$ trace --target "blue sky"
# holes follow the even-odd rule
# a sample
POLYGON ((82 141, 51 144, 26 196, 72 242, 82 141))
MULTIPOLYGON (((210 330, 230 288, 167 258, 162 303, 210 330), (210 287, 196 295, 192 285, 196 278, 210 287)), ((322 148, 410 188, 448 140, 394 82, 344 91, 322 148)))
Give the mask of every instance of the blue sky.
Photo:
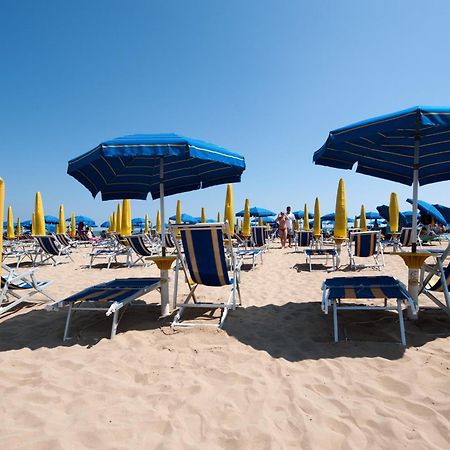
MULTIPOLYGON (((330 130, 359 120, 417 105, 450 105, 449 75, 450 71, 448 22, 450 3, 446 1, 294 1, 144 0, 12 1, 0 0, 0 130, 1 174, 6 183, 6 201, 24 220, 30 217, 37 189, 42 193, 46 214, 57 214, 59 203, 64 203, 67 212, 88 215, 103 222, 115 208, 115 203, 93 199, 86 189, 66 173, 68 160, 96 146, 101 141, 122 135, 146 132, 173 132, 209 141, 244 155, 248 164, 241 183, 234 186, 236 209, 241 209, 247 196, 253 205, 281 211, 288 204, 300 210, 306 201, 312 211, 315 195, 320 197, 323 214, 333 211, 339 177, 345 178, 349 215, 356 213, 364 202, 367 211, 389 201, 389 193, 398 192, 401 210, 411 208, 405 201, 413 193, 411 188, 383 180, 312 164, 312 153, 322 145, 330 130)), ((198 216, 202 205, 213 218, 224 207, 225 185, 166 198, 168 213, 174 213, 176 199, 181 198, 184 211, 198 216)), ((449 181, 419 188, 419 198, 448 205, 449 181)), ((133 216, 155 216, 159 201, 132 201, 133 216)))

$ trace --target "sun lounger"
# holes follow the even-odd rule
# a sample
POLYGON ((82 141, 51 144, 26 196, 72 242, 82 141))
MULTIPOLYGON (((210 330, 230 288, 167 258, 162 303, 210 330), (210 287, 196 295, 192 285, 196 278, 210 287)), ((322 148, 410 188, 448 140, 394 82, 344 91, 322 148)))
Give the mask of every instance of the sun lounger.
POLYGON ((312 260, 325 260, 326 265, 328 263, 328 259, 331 258, 332 262, 332 271, 336 270, 336 263, 337 253, 336 249, 327 249, 323 248, 321 249, 305 249, 304 251, 306 258, 307 264, 309 264, 309 271, 312 272, 312 260))
POLYGON ((312 231, 299 230, 301 231, 295 231, 294 245, 295 243, 295 252, 297 252, 300 246, 301 247, 309 247, 311 246, 312 238, 312 231))
POLYGON ((406 345, 406 340, 402 308, 402 303, 406 302, 408 306, 415 312, 416 306, 404 285, 398 280, 389 276, 377 276, 373 277, 339 277, 327 279, 323 282, 322 289, 323 293, 322 300, 322 310, 326 315, 331 307, 333 312, 334 336, 334 341, 338 342, 339 338, 338 321, 338 310, 397 310, 398 314, 401 340, 402 345, 406 345), (361 305, 358 300, 365 299, 380 299, 385 299, 384 306, 361 305), (350 299, 357 302, 351 305, 342 305, 341 301, 345 299, 350 299), (387 299, 396 299, 397 306, 391 306, 387 305, 387 299))
POLYGON ((381 265, 384 266, 384 258, 382 246, 379 241, 380 235, 380 231, 369 231, 365 232, 356 232, 350 234, 348 249, 351 268, 356 271, 357 266, 355 257, 362 258, 374 257, 375 265, 370 266, 366 264, 359 267, 373 267, 380 269, 379 257, 381 256, 381 265))
POLYGON ((176 278, 175 285, 178 281, 180 269, 183 270, 189 289, 189 293, 183 303, 177 303, 175 306, 180 308, 172 324, 173 328, 180 326, 192 326, 196 323, 182 321, 181 319, 186 308, 200 308, 215 309, 220 308, 222 312, 218 327, 222 327, 230 309, 235 309, 237 303, 236 298, 237 294, 241 304, 238 275, 238 268, 230 239, 227 240, 228 252, 230 262, 231 278, 228 271, 226 254, 224 246, 224 236, 230 236, 228 223, 201 224, 192 225, 176 225, 172 227, 172 232, 175 236, 178 230, 181 234, 181 239, 184 250, 184 256, 181 252, 180 243, 176 240, 177 251, 176 278), (196 301, 195 292, 199 285, 218 287, 228 286, 231 290, 227 301, 211 303, 196 301))
POLYGON ((251 228, 251 236, 250 240, 251 248, 240 248, 234 249, 234 255, 240 259, 239 266, 247 259, 252 259, 252 269, 254 269, 257 263, 257 258, 260 257, 261 265, 263 262, 263 255, 268 249, 268 243, 266 233, 266 227, 262 226, 256 226, 251 228))
POLYGON ((120 310, 135 300, 152 291, 160 287, 160 278, 129 278, 125 279, 117 279, 90 287, 65 299, 48 306, 47 310, 57 310, 64 307, 68 307, 68 311, 63 338, 65 340, 69 339, 69 334, 70 324, 73 313, 83 311, 105 311, 107 316, 113 315, 110 339, 115 336, 118 326, 120 310))
POLYGON ((54 301, 55 300, 44 291, 51 283, 51 281, 36 281, 35 276, 36 268, 20 273, 4 264, 2 264, 2 268, 0 302, 0 314, 2 314, 22 303, 42 303, 50 301, 54 301), (37 294, 41 294, 47 298, 45 299, 36 299, 32 298, 37 294))
POLYGON ((132 251, 128 252, 128 262, 127 260, 128 267, 135 265, 140 261, 146 266, 147 264, 144 260, 145 257, 150 257, 158 254, 160 246, 155 246, 149 247, 148 242, 149 242, 145 235, 141 234, 142 235, 138 235, 124 236, 127 242, 132 251), (132 254, 136 255, 137 259, 133 262, 132 254))
POLYGON ((60 243, 54 236, 50 235, 42 235, 40 236, 34 236, 37 243, 41 252, 42 253, 36 255, 34 262, 36 263, 38 256, 41 256, 41 260, 40 263, 42 264, 49 260, 53 260, 53 265, 57 265, 60 261, 57 260, 57 258, 63 258, 68 257, 72 262, 73 260, 70 254, 70 246, 64 248, 60 243))
POLYGON ((75 248, 79 245, 77 241, 70 238, 67 234, 63 233, 56 233, 55 236, 62 246, 68 248, 75 248))

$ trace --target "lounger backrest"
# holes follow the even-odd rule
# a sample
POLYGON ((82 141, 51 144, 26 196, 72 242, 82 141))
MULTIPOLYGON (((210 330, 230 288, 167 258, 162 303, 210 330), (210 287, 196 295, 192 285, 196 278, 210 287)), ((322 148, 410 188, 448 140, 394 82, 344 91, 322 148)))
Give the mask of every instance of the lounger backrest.
POLYGON ((266 237, 265 233, 266 227, 260 226, 256 226, 251 228, 251 235, 254 247, 261 247, 265 245, 266 245, 266 237))
POLYGON ((174 248, 175 246, 175 244, 172 236, 170 233, 166 232, 164 236, 165 237, 164 242, 165 240, 165 247, 168 248, 174 248))
MULTIPOLYGON (((440 276, 438 280, 430 289, 430 290, 438 292, 443 292, 444 290, 444 286, 442 282, 442 278, 440 276)), ((444 277, 449 288, 450 290, 450 262, 447 267, 444 270, 444 277)))
POLYGON ((309 247, 311 242, 312 234, 312 232, 311 231, 307 231, 301 230, 303 231, 299 231, 298 238, 298 246, 303 247, 309 247))
POLYGON ((133 235, 129 236, 124 237, 128 242, 130 246, 138 255, 143 256, 152 256, 152 252, 146 247, 144 240, 144 235, 133 235))
POLYGON ((179 226, 184 253, 189 272, 192 279, 195 283, 210 286, 220 286, 232 284, 228 275, 227 265, 225 255, 223 236, 223 226, 215 224, 202 224, 202 226, 193 225, 179 226))
POLYGON ((400 240, 400 244, 403 246, 411 246, 412 244, 412 228, 405 227, 403 228, 402 228, 399 240, 400 240))
POLYGON ((67 247, 68 246, 70 246, 70 242, 66 234, 59 233, 55 235, 57 236, 56 237, 61 244, 67 247))
POLYGON ((375 254, 377 249, 377 240, 380 232, 359 232, 357 233, 352 233, 350 239, 350 240, 355 242, 355 256, 360 257, 367 257, 371 256, 375 254))
POLYGON ((56 239, 52 236, 43 235, 41 236, 35 236, 35 238, 42 249, 45 252, 52 255, 58 256, 60 251, 56 239))

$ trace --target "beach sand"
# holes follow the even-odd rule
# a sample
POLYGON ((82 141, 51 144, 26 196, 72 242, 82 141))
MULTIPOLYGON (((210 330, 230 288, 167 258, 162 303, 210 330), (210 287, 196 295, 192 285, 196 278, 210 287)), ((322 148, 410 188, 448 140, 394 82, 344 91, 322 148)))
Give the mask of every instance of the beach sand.
MULTIPOLYGON (((158 310, 127 311, 120 322, 117 336, 110 341, 111 319, 100 313, 78 315, 73 322, 71 342, 62 343, 65 312, 48 312, 41 306, 25 307, 0 318, 0 388, 1 396, 0 449, 120 449, 187 448, 263 449, 296 448, 308 449, 373 448, 443 449, 450 447, 450 321, 442 311, 425 310, 417 323, 406 322, 408 347, 399 346, 398 322, 395 313, 369 311, 341 314, 341 342, 334 344, 332 336, 332 318, 323 314, 320 309, 321 283, 328 276, 354 275, 349 269, 331 274, 322 271, 308 272, 303 254, 275 245, 254 271, 243 271, 241 279, 243 307, 229 313, 223 331, 207 328, 183 329, 174 333, 169 326, 171 320, 157 321, 158 310)), ((75 262, 39 268, 38 278, 55 280, 48 292, 58 300, 90 285, 115 278, 159 275, 156 268, 85 268, 87 249, 74 251, 75 262)), ((394 276, 406 282, 407 269, 398 257, 386 254, 386 266, 380 273, 394 276)), ((229 292, 199 289, 205 299, 226 298, 229 292)), ((144 298, 150 303, 159 303, 159 293, 151 293, 144 298)), ((366 269, 356 274, 376 275, 380 272, 366 269)))

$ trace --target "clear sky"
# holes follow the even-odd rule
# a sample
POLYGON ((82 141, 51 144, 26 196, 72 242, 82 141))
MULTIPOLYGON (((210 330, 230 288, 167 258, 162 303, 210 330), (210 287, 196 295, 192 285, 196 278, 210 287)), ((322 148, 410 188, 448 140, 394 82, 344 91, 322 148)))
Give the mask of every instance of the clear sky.
MULTIPOLYGON (((68 160, 93 148, 103 140, 134 133, 173 132, 209 141, 245 156, 247 164, 241 183, 234 186, 236 210, 243 208, 244 198, 249 197, 252 205, 279 211, 289 204, 300 210, 306 201, 312 211, 315 195, 320 197, 323 214, 333 211, 339 177, 345 178, 349 215, 356 213, 364 202, 367 211, 389 201, 390 191, 398 192, 401 210, 411 209, 405 200, 412 195, 412 188, 343 170, 314 166, 311 155, 324 143, 330 130, 359 120, 417 105, 450 105, 450 36, 449 31, 450 3, 446 0, 323 1, 237 0, 76 0, 14 1, 0 0, 0 133, 1 175, 6 181, 7 201, 24 220, 31 217, 35 191, 42 191, 45 213, 57 215, 59 203, 64 202, 67 214, 73 211, 104 221, 115 208, 115 203, 94 199, 84 187, 66 173, 68 160)), ((224 209, 225 185, 166 198, 168 213, 175 213, 175 200, 181 197, 184 211, 198 216, 203 205, 211 218, 224 209)), ((419 199, 449 205, 449 181, 419 188, 419 199)), ((133 217, 148 213, 154 218, 159 201, 132 201, 133 217)))

